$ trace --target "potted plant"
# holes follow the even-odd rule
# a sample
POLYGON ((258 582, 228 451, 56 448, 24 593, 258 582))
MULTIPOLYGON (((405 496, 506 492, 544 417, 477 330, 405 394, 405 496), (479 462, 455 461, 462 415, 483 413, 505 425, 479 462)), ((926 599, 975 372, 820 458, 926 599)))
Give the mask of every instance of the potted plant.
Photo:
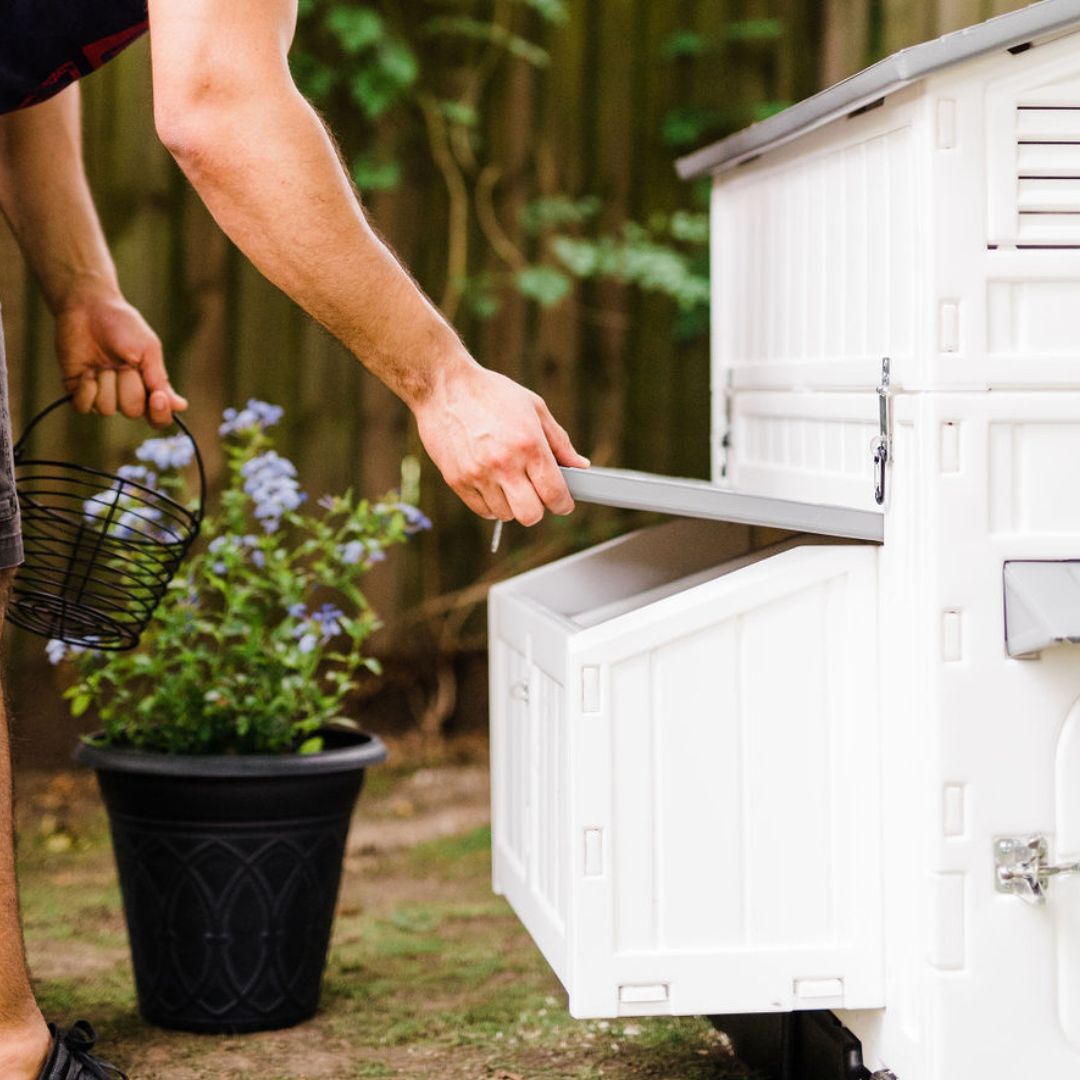
MULTIPOLYGON (((386 759, 384 746, 345 716, 348 699, 363 672, 380 670, 363 646, 379 623, 360 587, 360 579, 390 548, 431 524, 418 510, 392 496, 374 503, 347 494, 325 498, 309 509, 292 464, 275 451, 269 429, 281 418, 281 408, 252 400, 243 410, 226 410, 222 426, 228 474, 217 512, 206 515, 201 544, 174 579, 135 651, 95 651, 49 642, 50 660, 72 662, 76 677, 65 693, 74 716, 94 708, 102 728, 76 749, 76 760, 95 768, 109 817, 128 926, 140 1012, 160 1026, 198 1031, 249 1031, 288 1026, 312 1016, 317 1005, 349 821, 367 767, 386 759)), ((140 464, 125 466, 127 476, 143 485, 177 491, 193 450, 188 439, 150 438, 136 451, 140 464)), ((86 514, 100 512, 89 499, 86 514)))

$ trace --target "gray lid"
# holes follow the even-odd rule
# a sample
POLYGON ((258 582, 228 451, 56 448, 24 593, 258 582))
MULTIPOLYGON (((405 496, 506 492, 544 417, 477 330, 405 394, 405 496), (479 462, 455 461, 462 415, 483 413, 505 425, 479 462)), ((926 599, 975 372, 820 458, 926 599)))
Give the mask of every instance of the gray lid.
POLYGON ((1080 0, 1041 0, 1022 9, 995 17, 982 23, 900 51, 829 88, 761 122, 677 160, 678 175, 685 180, 725 170, 765 151, 900 89, 932 73, 999 49, 1006 49, 1080 23, 1080 0))

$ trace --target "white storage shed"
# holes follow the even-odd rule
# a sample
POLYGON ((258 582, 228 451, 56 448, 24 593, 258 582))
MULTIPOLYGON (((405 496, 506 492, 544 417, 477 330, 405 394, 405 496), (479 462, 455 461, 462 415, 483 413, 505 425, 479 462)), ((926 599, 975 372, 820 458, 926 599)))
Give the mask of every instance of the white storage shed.
POLYGON ((683 519, 621 538, 513 579, 493 589, 490 603, 494 877, 569 991, 571 1012, 588 1018, 673 1013, 838 1016, 845 1056, 833 1072, 787 1060, 785 1079, 1011 1080, 1080 1069, 1080 875, 1070 876, 1080 858, 1080 651, 1061 644, 1080 640, 1080 0, 1049 0, 898 54, 817 96, 680 162, 683 176, 713 176, 713 482, 604 470, 566 471, 576 498, 666 512, 683 519), (753 550, 754 524, 799 534, 765 550, 753 550))

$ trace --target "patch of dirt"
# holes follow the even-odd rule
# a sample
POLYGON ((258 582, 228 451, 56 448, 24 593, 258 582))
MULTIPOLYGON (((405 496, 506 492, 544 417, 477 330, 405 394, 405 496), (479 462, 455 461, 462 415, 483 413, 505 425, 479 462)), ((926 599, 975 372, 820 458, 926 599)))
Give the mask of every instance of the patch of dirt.
POLYGON ((144 1024, 137 1012, 104 813, 92 778, 84 774, 23 773, 18 779, 21 882, 28 951, 41 1004, 49 1017, 65 1023, 85 1015, 101 1032, 100 1052, 138 1080, 656 1080, 721 1080, 748 1076, 731 1057, 725 1039, 699 1018, 578 1023, 567 1015, 562 988, 509 908, 491 893, 488 848, 489 792, 485 745, 473 739, 407 769, 399 763, 416 760, 416 746, 395 747, 394 767, 372 774, 349 835, 343 883, 320 1011, 315 1020, 286 1031, 230 1037, 167 1032, 144 1024))

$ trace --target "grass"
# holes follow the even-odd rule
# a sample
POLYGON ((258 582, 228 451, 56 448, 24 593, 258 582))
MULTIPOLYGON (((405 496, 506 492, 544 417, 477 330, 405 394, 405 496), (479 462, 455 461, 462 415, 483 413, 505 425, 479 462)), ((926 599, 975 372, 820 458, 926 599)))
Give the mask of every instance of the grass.
MULTIPOLYGON (((102 1031, 101 1052, 139 1080, 317 1080, 437 1078, 443 1080, 716 1080, 748 1076, 727 1054, 722 1040, 702 1018, 678 1018, 580 1022, 568 1017, 564 992, 507 905, 490 893, 489 832, 486 826, 400 848, 375 846, 349 854, 319 1016, 292 1030, 234 1037, 197 1036, 162 1031, 144 1024, 138 1016, 126 950, 122 913, 100 806, 88 795, 65 819, 70 841, 61 849, 23 814, 21 861, 22 900, 29 952, 41 1004, 49 1017, 69 1021, 85 1015, 102 1031)), ((359 808, 374 820, 408 782, 409 771, 403 770, 367 788, 359 808)))

